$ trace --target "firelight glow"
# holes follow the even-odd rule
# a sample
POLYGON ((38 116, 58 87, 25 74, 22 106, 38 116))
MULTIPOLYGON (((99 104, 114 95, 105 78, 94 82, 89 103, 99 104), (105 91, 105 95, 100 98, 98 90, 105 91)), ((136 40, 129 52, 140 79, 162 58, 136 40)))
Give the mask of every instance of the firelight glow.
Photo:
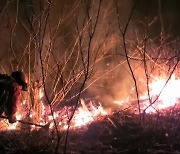
POLYGON ((94 121, 95 117, 99 116, 100 115, 104 116, 105 115, 108 113, 103 109, 101 105, 96 108, 96 107, 91 104, 90 105, 90 112, 89 110, 85 104, 85 101, 83 100, 81 100, 82 108, 81 106, 78 110, 78 112, 74 117, 74 127, 78 127, 88 124, 90 122, 94 121))
MULTIPOLYGON (((167 108, 173 106, 178 103, 178 101, 180 98, 179 92, 180 90, 180 79, 177 79, 175 75, 173 74, 171 78, 168 82, 167 81, 167 79, 163 78, 161 78, 155 77, 153 81, 150 85, 150 94, 152 99, 152 103, 159 95, 159 99, 158 97, 157 102, 155 102, 153 106, 157 109, 159 110, 167 108), (168 83, 166 85, 166 82, 168 83)), ((146 113, 147 112, 151 112, 152 109, 147 109, 146 113)))
MULTIPOLYGON (((53 116, 51 114, 49 106, 45 106, 42 101, 41 98, 43 97, 43 93, 42 89, 39 89, 38 94, 39 101, 41 104, 41 116, 39 120, 39 122, 37 122, 36 116, 37 116, 35 111, 32 110, 29 116, 33 123, 33 119, 36 119, 35 123, 42 125, 48 125, 49 123, 49 129, 53 129, 55 128, 53 120, 53 117, 55 120, 59 130, 64 130, 68 128, 68 125, 69 117, 72 115, 73 107, 66 107, 60 110, 54 111, 53 116)), ((80 103, 79 107, 76 110, 72 119, 70 126, 71 129, 75 129, 86 125, 89 124, 95 120, 99 119, 99 118, 104 116, 108 114, 103 108, 100 103, 97 105, 93 104, 93 102, 91 101, 86 102, 85 100, 81 99, 79 103, 80 103)), ((24 116, 25 118, 25 113, 23 109, 26 107, 26 101, 24 100, 22 104, 19 107, 20 111, 19 109, 16 115, 17 120, 23 120, 24 116)), ((8 124, 8 122, 6 119, 7 126, 5 130, 18 130, 21 128, 18 126, 22 125, 18 122, 14 123, 15 124, 8 124)), ((31 130, 35 130, 39 128, 34 125, 32 125, 31 128, 31 130)))
MULTIPOLYGON (((70 128, 74 129, 80 127, 84 126, 98 119, 100 118, 98 117, 102 117, 108 114, 107 111, 105 111, 101 105, 100 103, 99 106, 95 106, 91 101, 87 104, 86 103, 82 98, 80 101, 80 106, 75 112, 70 125, 70 128)), ((72 108, 66 108, 59 111, 54 112, 54 117, 57 122, 59 128, 62 129, 67 129, 68 127, 68 125, 69 117, 72 116, 72 108), (61 114, 62 112, 67 113, 65 114, 61 114)), ((48 115, 50 116, 47 117, 50 124, 49 128, 54 128, 54 124, 52 120, 52 116, 48 115)))
MULTIPOLYGON (((149 87, 150 99, 149 98, 147 91, 141 96, 140 95, 140 100, 145 100, 140 103, 142 112, 145 108, 146 109, 145 112, 148 113, 154 113, 157 111, 155 110, 160 110, 176 105, 180 99, 180 93, 179 95, 180 87, 180 79, 176 78, 175 74, 173 74, 168 82, 167 83, 167 78, 163 77, 154 77, 151 83, 149 83, 149 87), (152 105, 150 105, 150 101, 148 100, 151 100, 152 105)), ((125 104, 122 102, 124 101, 115 101, 114 103, 121 105, 125 104)), ((129 99, 128 101, 130 101, 130 97, 129 99)), ((123 102, 127 102, 127 100, 126 101, 123 102)))
MULTIPOLYGON (((165 109, 169 107, 174 106, 180 99, 179 90, 180 92, 180 79, 176 78, 177 77, 173 74, 170 80, 167 83, 167 78, 163 77, 153 77, 153 79, 149 85, 150 95, 150 99, 148 97, 147 91, 141 96, 140 97, 141 102, 140 106, 142 111, 146 110, 144 111, 147 113, 155 113, 157 109, 158 110, 165 109), (149 100, 151 100, 151 102, 155 101, 154 103, 150 105, 150 101, 149 100)), ((41 89, 40 88, 37 94, 39 101, 41 105, 41 115, 38 122, 36 118, 37 113, 36 112, 32 110, 29 116, 32 121, 31 120, 32 123, 34 118, 35 119, 35 123, 42 125, 49 125, 49 129, 55 129, 54 125, 53 118, 54 117, 59 130, 64 130, 68 128, 68 122, 73 112, 71 112, 75 109, 72 107, 65 107, 59 110, 53 112, 54 116, 52 117, 49 106, 45 106, 42 101, 43 95, 43 90, 41 89)), ((112 113, 105 110, 99 102, 98 106, 97 103, 93 103, 93 101, 86 101, 82 99, 81 99, 79 103, 79 105, 75 112, 71 121, 70 128, 74 129, 85 126, 91 123, 92 122, 100 119, 106 115, 110 115, 112 113)), ((25 110, 23 110, 26 106, 27 100, 25 100, 21 105, 16 115, 17 120, 23 120, 23 118, 27 116, 25 116, 25 110)), ((9 125, 7 120, 3 120, 7 125, 6 130, 16 130, 20 129, 21 124, 18 122, 9 125)), ((119 101, 114 101, 114 103, 118 104, 121 106, 125 105, 127 102, 131 102, 131 98, 127 97, 127 99, 119 101)), ((33 125, 32 125, 30 130, 34 130, 39 128, 33 125)), ((1 121, 2 124, 4 122, 2 121, 1 121)))

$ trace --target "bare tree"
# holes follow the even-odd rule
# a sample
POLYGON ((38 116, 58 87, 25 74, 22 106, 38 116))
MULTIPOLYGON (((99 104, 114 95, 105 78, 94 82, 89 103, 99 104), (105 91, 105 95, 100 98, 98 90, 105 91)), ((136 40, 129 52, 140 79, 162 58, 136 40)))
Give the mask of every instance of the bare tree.
POLYGON ((61 1, 55 0, 37 1, 33 0, 29 1, 11 0, 13 1, 6 0, 0 15, 0 24, 2 45, 0 64, 0 69, 2 72, 9 73, 13 70, 22 70, 27 73, 29 86, 28 94, 25 98, 28 104, 29 116, 32 110, 36 112, 35 116, 38 123, 41 117, 43 105, 49 106, 56 131, 57 143, 55 146, 55 153, 58 153, 59 145, 61 141, 65 144, 64 153, 66 153, 68 145, 68 137, 71 126, 71 122, 79 105, 79 101, 85 92, 95 85, 103 86, 104 83, 113 90, 115 83, 124 82, 118 79, 118 75, 124 78, 128 78, 128 83, 133 91, 132 99, 136 99, 139 116, 139 124, 143 125, 143 118, 142 113, 145 114, 148 107, 153 107, 159 115, 159 110, 153 106, 157 101, 174 73, 176 73, 179 62, 179 52, 173 49, 173 44, 178 45, 179 38, 175 38, 165 31, 161 7, 161 1, 159 0, 159 14, 154 17, 148 17, 148 8, 144 19, 139 19, 136 12, 141 1, 116 1, 110 2, 106 0, 91 0, 61 1), (59 127, 56 119, 54 116, 54 111, 67 104, 73 100, 73 112, 69 115, 68 124, 68 129, 63 133, 59 131, 59 127), (152 97, 150 85, 154 77, 163 73, 166 75, 167 80, 161 91, 156 97, 152 97), (144 92, 147 96, 148 104, 144 110, 143 106, 143 102, 140 98, 144 92), (156 36, 153 27, 159 22, 160 24, 160 30, 156 36), (42 102, 39 98, 39 93, 41 89, 45 95, 42 102), (123 74, 125 71, 128 75, 123 74))

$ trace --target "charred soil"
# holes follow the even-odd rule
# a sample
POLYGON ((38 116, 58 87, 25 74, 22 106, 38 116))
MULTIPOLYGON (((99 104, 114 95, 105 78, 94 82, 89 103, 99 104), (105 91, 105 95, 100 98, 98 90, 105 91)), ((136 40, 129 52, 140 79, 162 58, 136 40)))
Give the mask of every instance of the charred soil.
MULTIPOLYGON (((164 111, 157 114, 150 114, 142 115, 143 119, 141 125, 139 122, 139 115, 131 113, 130 111, 114 111, 112 115, 106 116, 101 120, 97 120, 90 124, 89 125, 74 129, 69 131, 68 137, 68 141, 66 147, 67 148, 66 153, 71 154, 110 154, 114 153, 131 154, 180 154, 180 137, 179 133, 180 129, 180 114, 179 110, 164 111)), ((37 130, 31 131, 27 129, 22 129, 18 131, 4 131, 0 133, 0 153, 4 154, 9 153, 15 154, 16 153, 27 153, 53 153, 56 145, 57 138, 55 130, 51 130, 47 128, 42 128, 37 130)), ((58 153, 64 153, 66 131, 60 133, 62 136, 60 142, 58 153)))

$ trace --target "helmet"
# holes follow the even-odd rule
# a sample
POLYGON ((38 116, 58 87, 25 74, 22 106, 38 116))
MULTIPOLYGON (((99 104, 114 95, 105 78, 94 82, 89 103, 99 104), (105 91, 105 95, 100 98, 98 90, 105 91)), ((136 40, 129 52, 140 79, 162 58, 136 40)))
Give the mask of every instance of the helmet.
POLYGON ((14 78, 17 83, 21 86, 22 86, 22 90, 25 91, 27 91, 26 75, 22 72, 20 71, 14 71, 16 72, 12 72, 11 77, 14 78))

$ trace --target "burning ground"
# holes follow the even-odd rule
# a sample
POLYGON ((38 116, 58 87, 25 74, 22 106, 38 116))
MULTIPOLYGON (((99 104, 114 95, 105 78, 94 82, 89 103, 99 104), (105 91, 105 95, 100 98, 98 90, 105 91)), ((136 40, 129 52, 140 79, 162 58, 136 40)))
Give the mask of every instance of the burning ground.
MULTIPOLYGON (((168 111, 162 111, 159 115, 155 114, 149 114, 144 117, 144 121, 143 126, 139 126, 139 116, 135 114, 130 111, 123 111, 119 109, 112 112, 111 115, 107 115, 85 126, 78 127, 69 131, 69 135, 67 147, 67 153, 133 153, 152 153, 156 154, 163 153, 180 153, 180 149, 179 148, 180 144, 179 131, 180 130, 179 123, 179 108, 174 108, 168 111)), ((53 153, 56 143, 56 135, 55 130, 48 127, 46 127, 30 131, 30 129, 26 129, 22 126, 21 130, 7 130, 1 133, 0 147, 1 153, 53 153)), ((59 153, 63 153, 64 149, 64 144, 60 144, 59 153)), ((65 141, 65 135, 61 139, 62 143, 65 141)), ((63 135, 64 131, 60 131, 60 134, 63 135)))
POLYGON ((13 124, 9 124, 6 117, 2 116, 0 122, 0 153, 83 153, 155 153, 180 153, 179 144, 179 121, 180 109, 179 105, 180 97, 180 84, 179 63, 180 59, 179 44, 179 0, 164 1, 122 0, 115 1, 103 0, 75 0, 62 1, 56 0, 37 1, 33 0, 1 0, 0 5, 0 41, 1 48, 0 55, 0 73, 9 73, 18 69, 24 71, 28 77, 28 94, 22 94, 22 99, 16 115, 18 121, 13 124), (74 102, 70 106, 67 100, 74 102))
MULTIPOLYGON (((111 108, 111 110, 103 107, 101 103, 88 99, 81 99, 72 119, 69 125, 68 121, 75 108, 72 106, 69 107, 65 106, 54 112, 54 118, 56 121, 57 128, 60 135, 60 144, 57 152, 60 153, 113 153, 132 153, 130 154, 141 153, 157 154, 168 153, 180 153, 180 138, 179 133, 180 129, 179 120, 180 115, 179 96, 176 92, 171 93, 175 88, 178 92, 179 84, 179 79, 173 75, 167 84, 162 78, 154 78, 153 82, 149 85, 150 87, 151 98, 153 103, 148 104, 148 98, 146 93, 140 97, 141 109, 141 114, 138 114, 137 101, 128 99, 124 100, 124 104, 122 101, 113 101, 117 104, 116 108, 111 108), (67 138, 69 142, 65 142, 67 138), (140 122, 140 117, 142 118, 140 122)), ((38 121, 35 117, 37 117, 36 113, 30 113, 29 117, 29 121, 36 123, 36 126, 31 123, 23 123, 23 121, 10 125, 5 119, 1 120, 0 147, 0 153, 53 153, 57 144, 57 135, 53 120, 49 107, 42 105, 41 116, 38 121)), ((26 108, 25 103, 21 105, 22 110, 18 113, 17 117, 26 121, 28 120, 22 118, 25 117, 23 109, 26 108)), ((40 102, 43 95, 41 89, 38 94, 40 102)))

